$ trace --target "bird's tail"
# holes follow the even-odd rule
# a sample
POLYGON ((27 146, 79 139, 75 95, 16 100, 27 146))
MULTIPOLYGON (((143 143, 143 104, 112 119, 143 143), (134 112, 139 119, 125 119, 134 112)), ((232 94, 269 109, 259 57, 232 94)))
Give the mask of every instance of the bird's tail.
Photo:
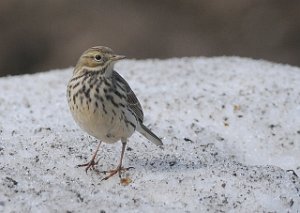
POLYGON ((140 133, 149 140, 153 143, 159 146, 162 146, 163 144, 160 138, 157 137, 154 133, 141 123, 139 124, 141 125, 138 125, 137 131, 140 133))

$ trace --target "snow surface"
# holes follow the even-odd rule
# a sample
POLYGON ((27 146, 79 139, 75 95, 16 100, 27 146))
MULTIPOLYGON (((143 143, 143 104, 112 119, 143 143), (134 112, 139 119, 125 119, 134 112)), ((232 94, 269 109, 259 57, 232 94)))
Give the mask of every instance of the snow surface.
POLYGON ((134 166, 124 175, 133 181, 124 187, 117 176, 102 182, 103 174, 96 172, 114 168, 119 159, 122 144, 102 145, 98 156, 100 160, 97 170, 86 173, 83 168, 75 168, 76 165, 86 162, 91 156, 97 144, 96 140, 82 131, 73 121, 66 102, 66 85, 72 73, 72 69, 57 70, 46 73, 0 78, 0 212, 172 212, 300 212, 300 181, 298 177, 300 173, 300 68, 263 61, 231 57, 218 57, 214 58, 188 58, 161 60, 123 60, 116 65, 116 70, 125 77, 141 101, 145 114, 145 122, 155 133, 163 138, 164 146, 163 150, 150 143, 136 132, 131 138, 125 155, 124 166, 134 166))

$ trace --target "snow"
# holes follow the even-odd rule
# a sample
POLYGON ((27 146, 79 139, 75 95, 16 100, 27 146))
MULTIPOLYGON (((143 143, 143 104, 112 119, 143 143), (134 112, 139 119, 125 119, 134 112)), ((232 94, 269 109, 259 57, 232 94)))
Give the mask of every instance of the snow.
POLYGON ((72 68, 28 75, 0 78, 0 175, 0 212, 67 212, 204 212, 300 212, 300 181, 297 176, 300 172, 300 68, 263 61, 234 57, 204 58, 200 57, 162 60, 125 60, 116 64, 116 69, 129 83, 143 105, 145 116, 145 123, 158 135, 163 137, 164 149, 160 149, 136 133, 130 138, 123 165, 135 167, 123 174, 133 181, 124 187, 117 176, 102 182, 104 175, 98 172, 116 167, 120 156, 121 144, 103 144, 98 155, 100 160, 96 171, 89 171, 87 175, 83 168, 74 167, 89 160, 97 144, 96 140, 82 131, 73 121, 66 102, 66 85, 72 73, 72 68))

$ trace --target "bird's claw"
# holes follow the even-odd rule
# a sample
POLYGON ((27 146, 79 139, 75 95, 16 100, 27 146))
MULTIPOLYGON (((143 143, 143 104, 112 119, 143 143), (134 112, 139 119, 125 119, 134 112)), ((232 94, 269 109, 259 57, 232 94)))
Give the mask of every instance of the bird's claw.
POLYGON ((77 168, 80 167, 87 167, 85 168, 86 174, 89 169, 94 170, 95 170, 95 165, 97 165, 99 161, 100 160, 95 161, 95 159, 93 159, 87 163, 83 164, 80 164, 76 166, 77 168))
POLYGON ((129 167, 125 168, 123 167, 119 166, 115 169, 107 171, 105 171, 101 172, 105 174, 109 173, 109 175, 108 175, 102 179, 100 180, 102 181, 107 180, 113 176, 118 173, 119 174, 119 178, 121 178, 121 173, 129 170, 130 169, 134 169, 134 167, 129 167))

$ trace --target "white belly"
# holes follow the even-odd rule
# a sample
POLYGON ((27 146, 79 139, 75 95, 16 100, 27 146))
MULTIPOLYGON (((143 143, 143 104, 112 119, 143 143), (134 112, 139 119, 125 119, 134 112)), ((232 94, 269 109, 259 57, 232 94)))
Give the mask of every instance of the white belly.
MULTIPOLYGON (((77 108, 71 109, 72 114, 74 119, 79 126, 89 134, 102 141, 108 143, 114 143, 118 141, 122 138, 127 138, 131 136, 134 132, 135 128, 129 125, 124 122, 124 116, 120 110, 114 109, 115 114, 109 109, 111 109, 109 105, 107 105, 105 111, 100 107, 96 109, 93 105, 88 107, 85 103, 83 105, 79 105, 78 110, 77 108)), ((129 119, 133 121, 136 125, 135 119, 129 119)))

